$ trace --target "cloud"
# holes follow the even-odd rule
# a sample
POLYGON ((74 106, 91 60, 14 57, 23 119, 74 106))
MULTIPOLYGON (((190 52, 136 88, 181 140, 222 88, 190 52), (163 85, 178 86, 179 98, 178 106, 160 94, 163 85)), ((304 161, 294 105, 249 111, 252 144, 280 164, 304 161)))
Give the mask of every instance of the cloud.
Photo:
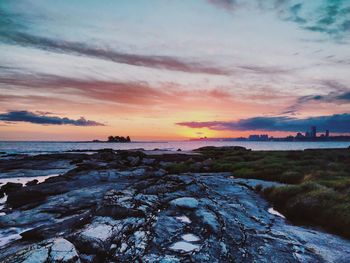
POLYGON ((153 68, 193 73, 200 73, 216 75, 228 75, 231 73, 226 69, 219 67, 207 65, 202 62, 196 62, 169 56, 168 56, 133 54, 120 52, 106 48, 101 48, 87 45, 87 44, 78 42, 66 41, 38 36, 25 33, 8 31, 3 33, 2 36, 3 42, 24 46, 28 46, 40 49, 56 52, 73 54, 83 56, 87 56, 123 64, 153 68))
MULTIPOLYGON (((176 104, 180 101, 194 99, 206 98, 220 100, 231 99, 233 95, 223 89, 216 88, 216 89, 195 90, 183 89, 178 85, 170 83, 161 83, 157 86, 151 86, 148 82, 130 81, 106 81, 90 79, 79 79, 50 75, 19 74, 0 76, 0 85, 12 87, 16 87, 22 89, 34 88, 44 94, 50 94, 50 97, 71 99, 75 96, 79 97, 81 101, 88 99, 114 103, 122 105, 147 106, 157 106, 167 104, 176 104), (57 96, 58 93, 63 96, 57 96)), ((30 97, 34 100, 42 100, 42 97, 38 96, 0 95, 0 101, 23 100, 30 97)), ((10 88, 6 88, 8 93, 10 88)))
POLYGON ((256 130, 263 131, 279 131, 300 132, 308 130, 312 126, 316 126, 320 130, 330 130, 335 133, 350 133, 350 113, 345 113, 341 114, 337 114, 328 116, 319 116, 300 119, 287 116, 257 117, 243 119, 236 121, 189 122, 175 123, 178 125, 193 128, 208 128, 214 130, 250 131, 256 130))
POLYGON ((287 0, 276 0, 262 1, 258 0, 247 2, 240 0, 208 0, 208 2, 215 6, 230 12, 236 11, 237 9, 251 7, 266 11, 275 11, 278 17, 285 21, 290 21, 299 25, 302 29, 325 34, 333 38, 338 40, 340 39, 350 32, 350 6, 349 1, 343 0, 327 0, 315 2, 316 1, 306 1, 303 3, 287 0))
POLYGON ((348 92, 330 92, 329 94, 323 95, 311 95, 299 97, 296 102, 296 103, 286 109, 287 110, 282 113, 285 114, 290 113, 294 113, 297 111, 306 104, 312 102, 333 103, 342 104, 346 104, 350 103, 350 91, 348 92))
POLYGON ((0 121, 7 122, 27 122, 36 124, 57 125, 62 125, 85 126, 105 126, 104 124, 86 119, 82 117, 76 120, 67 118, 65 117, 49 116, 46 111, 44 114, 37 112, 36 113, 27 111, 8 111, 10 112, 0 114, 0 121))
POLYGON ((337 96, 336 98, 339 100, 349 101, 350 103, 350 91, 348 92, 346 92, 337 96))
POLYGON ((234 10, 237 5, 238 4, 236 0, 208 0, 209 3, 219 8, 221 8, 230 11, 234 10))
POLYGON ((292 5, 292 6, 287 2, 281 7, 285 9, 290 8, 284 11, 286 19, 292 21, 296 23, 302 28, 306 30, 327 34, 329 36, 337 40, 342 38, 349 33, 350 29, 349 25, 350 23, 349 14, 350 16, 350 6, 348 1, 338 0, 327 0, 323 1, 319 1, 316 5, 307 3, 307 2, 302 4, 300 3, 292 5))
POLYGON ((299 97, 293 105, 289 106, 286 110, 281 113, 283 114, 289 114, 297 112, 301 108, 306 104, 312 102, 327 103, 346 104, 350 103, 350 88, 342 83, 334 80, 322 80, 319 84, 321 84, 324 89, 332 90, 327 94, 318 94, 303 96, 299 97))

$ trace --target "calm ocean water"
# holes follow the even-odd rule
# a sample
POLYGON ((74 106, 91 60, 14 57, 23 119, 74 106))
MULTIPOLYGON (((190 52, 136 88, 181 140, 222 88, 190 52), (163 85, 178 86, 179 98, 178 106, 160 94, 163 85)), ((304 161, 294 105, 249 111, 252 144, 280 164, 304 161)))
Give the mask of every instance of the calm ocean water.
POLYGON ((178 149, 187 150, 191 150, 206 146, 242 146, 254 150, 299 150, 306 149, 329 148, 346 148, 350 146, 350 142, 255 142, 251 141, 243 142, 201 141, 182 141, 160 142, 144 142, 122 143, 95 143, 73 142, 22 142, 8 141, 6 142, 0 142, 0 152, 13 153, 24 153, 33 154, 70 151, 79 150, 96 150, 105 148, 120 149, 135 149, 142 148, 148 150, 152 150, 156 148, 161 149, 175 151, 178 149))

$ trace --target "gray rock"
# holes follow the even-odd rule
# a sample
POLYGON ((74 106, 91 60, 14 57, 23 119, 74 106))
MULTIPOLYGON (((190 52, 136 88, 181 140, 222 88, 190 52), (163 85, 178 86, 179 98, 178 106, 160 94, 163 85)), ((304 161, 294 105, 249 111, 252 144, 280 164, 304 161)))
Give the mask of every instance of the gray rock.
POLYGON ((183 197, 175 199, 170 202, 171 206, 179 208, 192 209, 196 209, 198 207, 199 203, 197 199, 190 197, 183 197))

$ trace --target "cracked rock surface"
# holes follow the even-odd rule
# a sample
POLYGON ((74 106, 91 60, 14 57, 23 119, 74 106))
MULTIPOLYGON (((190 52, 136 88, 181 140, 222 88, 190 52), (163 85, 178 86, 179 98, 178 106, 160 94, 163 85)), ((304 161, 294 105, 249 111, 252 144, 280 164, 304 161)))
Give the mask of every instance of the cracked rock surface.
POLYGON ((167 174, 162 168, 158 158, 104 152, 87 157, 74 169, 60 176, 47 180, 43 183, 22 188, 13 193, 20 205, 12 209, 9 202, 6 214, 0 217, 0 233, 4 233, 13 227, 20 230, 21 238, 0 248, 0 262, 242 262, 349 262, 350 242, 336 236, 305 227, 293 226, 283 218, 268 212, 270 205, 251 189, 252 181, 232 178, 230 174, 218 173, 167 174), (44 196, 40 201, 21 200, 21 196, 26 196, 28 189, 44 196))

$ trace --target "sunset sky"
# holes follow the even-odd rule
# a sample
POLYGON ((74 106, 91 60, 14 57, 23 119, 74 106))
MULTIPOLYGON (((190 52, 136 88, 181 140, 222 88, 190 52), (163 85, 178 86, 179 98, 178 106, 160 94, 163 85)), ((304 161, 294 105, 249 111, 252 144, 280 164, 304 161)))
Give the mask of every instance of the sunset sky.
POLYGON ((307 1, 281 0, 204 0, 162 1, 138 0, 134 1, 52 0, 0 0, 0 140, 80 140, 103 139, 110 135, 128 135, 135 140, 166 140, 202 137, 228 137, 245 136, 252 133, 266 133, 277 136, 304 132, 311 125, 316 125, 322 131, 328 127, 332 133, 350 133, 350 0, 311 0, 307 1))

